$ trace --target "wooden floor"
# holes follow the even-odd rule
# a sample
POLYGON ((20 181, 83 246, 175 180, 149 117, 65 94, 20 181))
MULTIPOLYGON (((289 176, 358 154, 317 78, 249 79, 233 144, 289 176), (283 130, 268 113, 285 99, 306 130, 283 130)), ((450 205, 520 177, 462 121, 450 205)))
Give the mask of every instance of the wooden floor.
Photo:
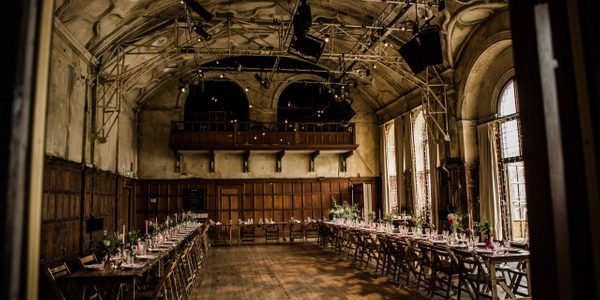
POLYGON ((358 269, 332 251, 321 249, 312 243, 294 244, 249 245, 229 247, 214 247, 210 249, 202 273, 199 286, 194 289, 191 299, 426 299, 417 293, 401 289, 386 277, 375 275, 358 269))

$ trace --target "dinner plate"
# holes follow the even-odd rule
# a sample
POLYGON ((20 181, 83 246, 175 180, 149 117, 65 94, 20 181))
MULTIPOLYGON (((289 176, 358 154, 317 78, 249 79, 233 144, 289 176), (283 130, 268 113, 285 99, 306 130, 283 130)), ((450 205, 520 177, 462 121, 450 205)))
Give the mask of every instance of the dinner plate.
POLYGON ((103 268, 102 264, 88 264, 83 266, 85 267, 83 268, 97 270, 102 270, 103 268))
POLYGON ((479 253, 493 253, 493 250, 483 249, 478 248, 476 251, 479 253))
POLYGON ((135 263, 129 264, 125 263, 121 265, 122 268, 133 269, 140 269, 144 267, 146 265, 142 264, 135 263))
POLYGON ((136 258, 141 259, 151 259, 149 260, 155 259, 158 257, 154 255, 137 255, 136 258))
POLYGON ((148 249, 148 251, 153 252, 165 252, 169 250, 168 248, 150 248, 152 249, 148 249))
POLYGON ((522 249, 515 248, 511 248, 506 250, 510 253, 518 253, 522 252, 522 249))

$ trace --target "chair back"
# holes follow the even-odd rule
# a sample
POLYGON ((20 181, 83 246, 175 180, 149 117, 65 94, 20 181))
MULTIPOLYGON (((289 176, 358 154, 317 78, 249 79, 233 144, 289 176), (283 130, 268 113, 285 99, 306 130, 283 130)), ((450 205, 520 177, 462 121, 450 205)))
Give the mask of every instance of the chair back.
POLYGON ((46 275, 50 282, 52 288, 55 293, 55 296, 59 299, 66 299, 62 291, 58 285, 57 279, 67 276, 71 273, 68 267, 65 262, 53 268, 46 268, 46 275))
POLYGON ((83 267, 88 264, 95 263, 99 262, 98 261, 95 255, 95 254, 92 253, 92 254, 82 257, 79 258, 80 266, 83 267))

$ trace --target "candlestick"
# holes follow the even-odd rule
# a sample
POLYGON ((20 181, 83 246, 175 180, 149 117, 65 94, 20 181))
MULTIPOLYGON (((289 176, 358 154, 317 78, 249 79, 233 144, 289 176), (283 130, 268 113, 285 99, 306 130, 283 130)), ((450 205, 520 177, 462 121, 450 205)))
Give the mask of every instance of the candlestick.
POLYGON ((125 244, 126 225, 123 225, 123 244, 125 244))
POLYGON ((177 212, 175 215, 176 224, 178 220, 177 212))
POLYGON ((145 220, 145 233, 147 236, 148 232, 148 220, 145 220))
POLYGON ((378 211, 379 216, 379 220, 381 220, 381 210, 378 211))
POLYGON ((155 224, 159 225, 158 224, 158 219, 156 216, 155 220, 155 224))

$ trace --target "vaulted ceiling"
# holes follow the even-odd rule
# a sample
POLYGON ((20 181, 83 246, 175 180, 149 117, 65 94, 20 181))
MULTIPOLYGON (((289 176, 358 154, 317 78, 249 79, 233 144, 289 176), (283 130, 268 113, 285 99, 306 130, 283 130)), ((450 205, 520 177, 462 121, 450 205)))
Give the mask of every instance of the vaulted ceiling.
MULTIPOLYGON (((138 105, 165 85, 173 84, 181 79, 190 81, 199 79, 199 67, 205 73, 212 69, 202 67, 230 57, 247 56, 296 57, 287 52, 293 33, 292 18, 300 0, 237 0, 223 1, 195 0, 215 17, 209 21, 200 16, 181 0, 57 0, 55 16, 64 26, 100 63, 100 76, 108 82, 118 82, 123 96, 138 105), (192 27, 198 23, 211 35, 211 39, 199 39, 192 27)), ((415 76, 397 50, 412 38, 415 19, 422 28, 425 22, 442 27, 442 46, 447 48, 448 24, 460 29, 465 29, 451 22, 454 14, 473 6, 489 6, 490 2, 501 3, 495 6, 505 6, 505 1, 470 1, 448 0, 445 9, 438 11, 438 0, 425 1, 347 0, 308 1, 312 11, 312 24, 309 34, 322 39, 329 38, 322 55, 315 66, 329 71, 328 76, 358 82, 356 92, 376 111, 423 85, 425 72, 415 76)), ((449 67, 446 49, 444 63, 435 67, 441 72, 449 67)), ((224 70, 230 72, 249 71, 240 65, 240 69, 224 70)), ((461 41, 453 41, 451 47, 457 48, 461 41)), ((465 36, 464 30, 460 32, 463 41, 465 36)))

